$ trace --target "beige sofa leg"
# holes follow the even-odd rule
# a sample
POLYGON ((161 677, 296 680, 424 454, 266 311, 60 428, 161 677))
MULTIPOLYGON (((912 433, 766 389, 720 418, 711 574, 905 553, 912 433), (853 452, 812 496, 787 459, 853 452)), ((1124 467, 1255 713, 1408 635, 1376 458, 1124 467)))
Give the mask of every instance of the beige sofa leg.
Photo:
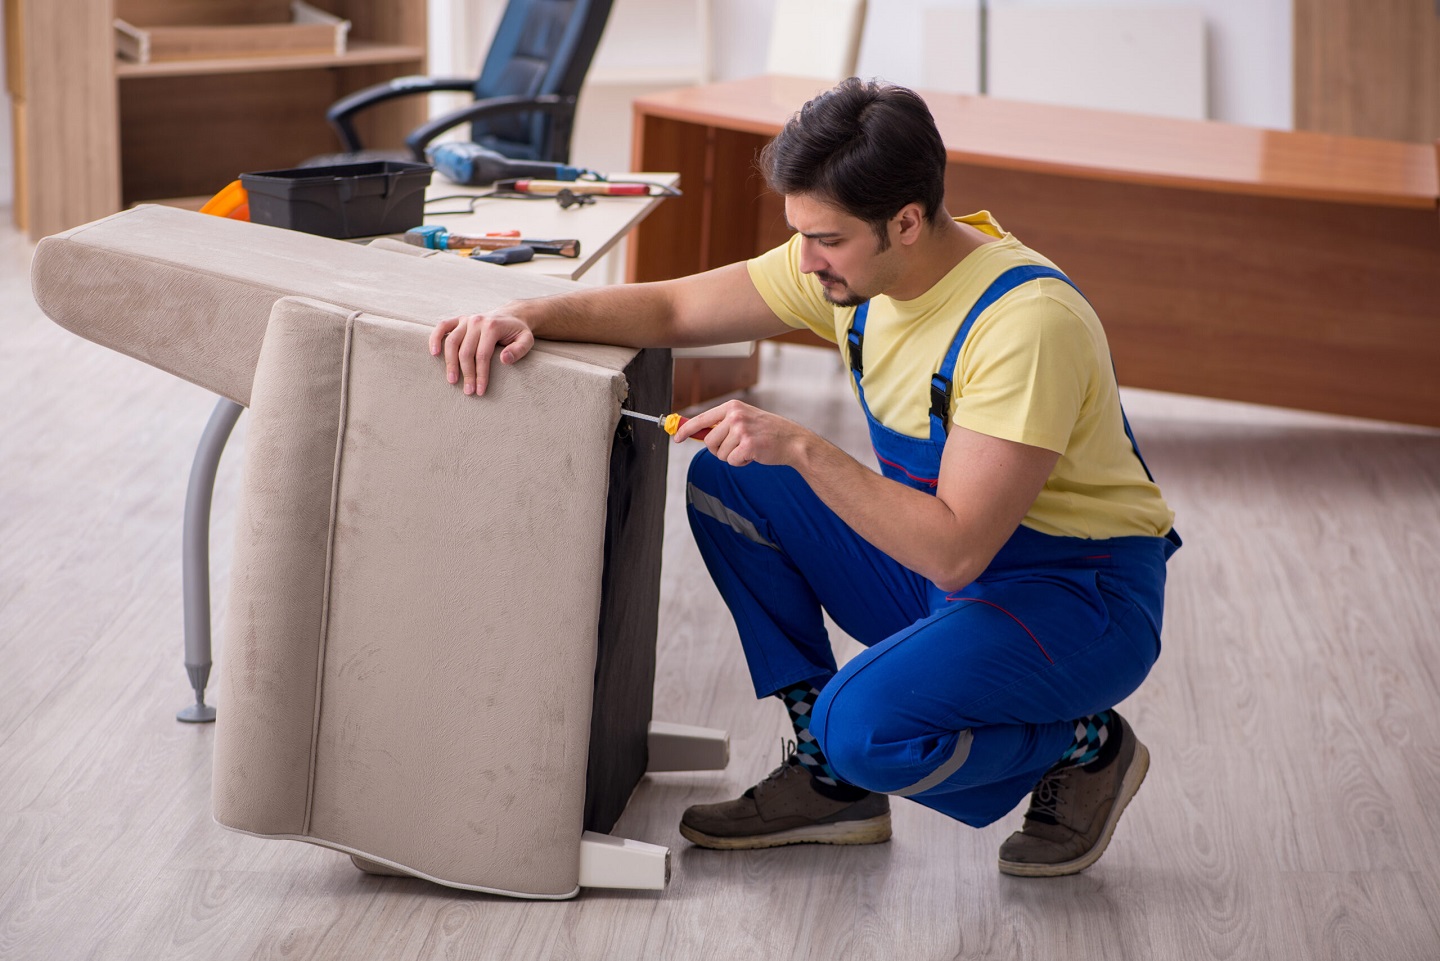
POLYGON ((581 841, 579 881, 581 887, 651 890, 664 890, 670 875, 670 853, 667 847, 585 831, 581 841))
POLYGON ((648 733, 648 760, 647 773, 674 771, 718 770, 726 767, 729 759, 728 733, 722 730, 651 720, 648 733))

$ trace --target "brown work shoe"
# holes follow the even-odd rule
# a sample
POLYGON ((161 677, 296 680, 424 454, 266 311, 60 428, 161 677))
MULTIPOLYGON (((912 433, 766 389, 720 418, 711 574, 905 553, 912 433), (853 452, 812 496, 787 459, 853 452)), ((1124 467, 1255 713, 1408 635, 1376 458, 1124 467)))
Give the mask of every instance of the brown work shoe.
POLYGON ((1115 713, 1116 724, 1112 737, 1118 738, 1117 752, 1099 768, 1070 766, 1051 768, 1034 789, 1022 829, 1012 834, 1000 847, 999 870, 1005 874, 1026 877, 1055 877, 1077 873, 1089 867, 1103 854, 1123 810, 1137 792, 1149 768, 1149 753, 1125 720, 1115 713))
POLYGON ((682 814, 680 834, 696 845, 717 849, 757 849, 798 843, 865 844, 887 841, 891 836, 888 796, 844 785, 829 790, 816 782, 793 753, 782 765, 739 798, 725 802, 692 806, 682 814))

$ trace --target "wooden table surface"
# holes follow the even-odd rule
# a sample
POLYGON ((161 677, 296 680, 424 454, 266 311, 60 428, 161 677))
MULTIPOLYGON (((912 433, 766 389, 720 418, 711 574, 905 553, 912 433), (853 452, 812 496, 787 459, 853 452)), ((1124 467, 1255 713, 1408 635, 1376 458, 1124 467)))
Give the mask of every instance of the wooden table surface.
MULTIPOLYGON (((518 230, 523 237, 535 239, 578 239, 581 245, 577 259, 539 254, 528 263, 508 265, 508 269, 576 280, 583 276, 667 198, 659 195, 644 197, 597 197, 595 203, 562 208, 555 199, 523 199, 484 197, 493 186, 471 187, 450 183, 437 173, 427 190, 426 223, 443 225, 453 233, 477 235, 492 231, 518 230)), ((674 188, 679 178, 677 173, 620 173, 607 175, 610 181, 642 181, 674 188)))

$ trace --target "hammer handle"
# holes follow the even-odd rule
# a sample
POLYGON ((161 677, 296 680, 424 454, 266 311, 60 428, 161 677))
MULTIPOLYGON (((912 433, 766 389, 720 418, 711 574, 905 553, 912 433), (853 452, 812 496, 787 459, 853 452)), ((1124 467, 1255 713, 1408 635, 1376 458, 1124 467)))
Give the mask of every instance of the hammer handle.
POLYGON ((579 241, 575 239, 555 239, 543 240, 508 237, 480 237, 451 234, 447 239, 447 245, 449 249, 466 248, 476 248, 489 251, 503 249, 519 245, 531 247, 536 253, 556 255, 571 258, 579 258, 579 241))

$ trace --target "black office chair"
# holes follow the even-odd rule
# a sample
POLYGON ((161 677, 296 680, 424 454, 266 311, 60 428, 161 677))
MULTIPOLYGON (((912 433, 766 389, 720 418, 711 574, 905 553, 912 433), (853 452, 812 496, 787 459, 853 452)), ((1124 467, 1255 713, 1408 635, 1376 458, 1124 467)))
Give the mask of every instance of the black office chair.
POLYGON ((425 161, 424 148, 441 133, 470 122, 472 140, 511 159, 567 163, 577 100, 609 15, 613 0, 509 0, 478 78, 401 77, 356 92, 333 104, 326 117, 337 133, 347 154, 309 160, 330 163, 399 159, 425 161), (469 90, 476 102, 419 126, 405 138, 407 153, 365 150, 354 127, 354 115, 371 106, 391 99, 434 92, 469 90))

